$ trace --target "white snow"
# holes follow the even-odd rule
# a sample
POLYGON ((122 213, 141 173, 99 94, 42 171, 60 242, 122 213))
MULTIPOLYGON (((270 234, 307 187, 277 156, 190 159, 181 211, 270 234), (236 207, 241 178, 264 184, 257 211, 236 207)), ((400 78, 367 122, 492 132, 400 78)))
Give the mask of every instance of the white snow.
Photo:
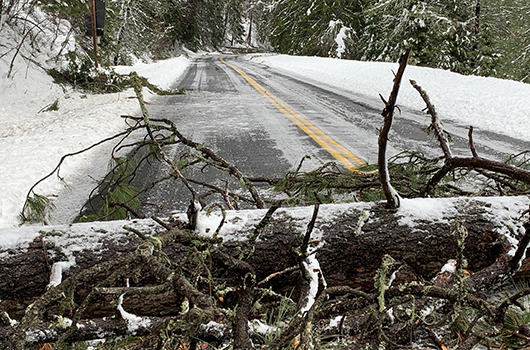
POLYGON ((326 328, 326 330, 331 329, 338 329, 342 320, 343 320, 344 316, 336 316, 335 318, 331 319, 329 324, 326 328))
POLYGON ((20 246, 24 245, 29 242, 30 242, 40 234, 33 228, 31 227, 22 227, 18 228, 12 228, 2 229, 2 233, 0 236, 0 246, 10 249, 20 246))
POLYGON ((151 324, 151 320, 145 317, 141 317, 130 313, 124 310, 123 305, 123 300, 124 294, 120 295, 117 308, 120 313, 121 317, 126 321, 129 333, 134 334, 137 329, 141 327, 146 328, 151 324))
POLYGON ((208 334, 212 334, 218 338, 222 338, 223 334, 224 336, 228 330, 228 326, 226 324, 220 323, 214 321, 210 321, 206 324, 201 324, 200 326, 201 330, 208 334))
POLYGON ((314 254, 307 257, 302 263, 310 278, 308 291, 306 297, 305 305, 300 309, 300 315, 302 316, 311 309, 316 299, 319 287, 320 275, 321 272, 320 265, 314 254))
POLYGON ((348 37, 348 34, 351 30, 351 28, 344 26, 342 21, 341 20, 337 20, 337 21, 332 20, 329 24, 329 28, 330 30, 334 30, 336 26, 340 26, 340 30, 339 31, 334 39, 337 45, 335 52, 336 57, 341 58, 342 58, 342 56, 346 50, 346 45, 344 40, 348 37))
POLYGON ((457 261, 454 259, 449 259, 447 263, 441 268, 440 273, 448 272, 452 274, 454 274, 456 269, 456 265, 457 261))
POLYGON ((272 326, 268 325, 257 319, 253 319, 251 323, 249 320, 248 324, 250 331, 255 334, 259 334, 264 336, 268 334, 274 334, 279 333, 280 329, 280 328, 276 326, 272 326))
POLYGON ((128 74, 133 71, 146 78, 153 84, 162 89, 170 89, 177 81, 179 77, 183 75, 189 64, 189 59, 183 56, 177 57, 148 64, 142 62, 138 62, 133 66, 118 66, 114 67, 116 72, 122 74, 128 74))
POLYGON ((454 206, 454 202, 452 201, 427 198, 423 199, 415 199, 413 200, 404 198, 400 198, 400 206, 397 213, 402 216, 399 220, 400 225, 414 225, 413 218, 417 221, 420 220, 428 221, 434 223, 446 221, 448 218, 455 217, 458 213, 454 206))
POLYGON ((47 287, 49 288, 54 287, 55 287, 61 284, 63 271, 67 270, 71 267, 75 265, 75 258, 71 259, 73 260, 67 261, 62 261, 54 263, 50 274, 50 281, 47 287))
MULTIPOLYGON (((69 89, 64 90, 53 82, 51 77, 34 64, 17 57, 15 61, 15 68, 8 78, 12 54, 0 58, 0 167, 0 228, 16 227, 19 223, 18 218, 27 194, 32 185, 52 171, 56 166, 63 155, 81 150, 103 139, 125 130, 127 126, 120 115, 139 115, 138 102, 132 98, 135 93, 131 90, 119 93, 100 95, 83 94, 69 89), (46 112, 40 111, 57 100, 59 104, 59 110, 46 112)), ((86 175, 90 172, 93 177, 103 177, 107 169, 108 153, 113 145, 107 144, 82 154, 66 159, 60 170, 60 176, 81 195, 72 198, 67 195, 65 200, 61 202, 51 219, 51 223, 66 223, 72 220, 94 186, 94 180, 86 175)), ((164 89, 170 88, 186 70, 190 61, 183 56, 147 65, 138 62, 134 67, 116 67, 116 71, 126 75, 133 70, 146 77, 152 83, 164 89)), ((68 194, 63 183, 54 175, 35 189, 36 193, 52 197, 62 194, 68 194)), ((17 35, 4 26, 0 34, 0 43, 14 43, 17 35)), ((1 236, 0 242, 5 243, 14 239, 1 236)), ((147 102, 157 96, 146 92, 147 102)), ((52 45, 54 52, 58 49, 52 45)))

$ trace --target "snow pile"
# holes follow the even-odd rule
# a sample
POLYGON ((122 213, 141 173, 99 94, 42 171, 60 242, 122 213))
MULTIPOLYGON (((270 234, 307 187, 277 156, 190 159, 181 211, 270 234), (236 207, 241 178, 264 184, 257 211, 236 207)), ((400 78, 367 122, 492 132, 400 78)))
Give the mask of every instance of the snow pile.
POLYGON ((177 82, 178 78, 182 76, 186 70, 189 64, 189 59, 183 56, 177 57, 148 64, 142 62, 138 62, 133 66, 117 66, 113 69, 120 74, 128 74, 132 71, 136 72, 141 76, 148 78, 149 82, 157 86, 162 89, 168 90, 177 82))
MULTIPOLYGON (((85 94, 65 89, 53 83, 52 78, 40 67, 31 60, 25 59, 34 49, 22 45, 21 53, 14 57, 15 49, 0 58, 0 94, 2 101, 0 105, 0 159, 2 170, 0 174, 0 228, 18 226, 18 218, 27 194, 32 185, 52 171, 63 155, 82 150, 103 139, 125 130, 127 126, 120 115, 138 115, 140 112, 132 91, 102 95, 85 94), (58 111, 44 111, 57 100, 58 111)), ((61 167, 60 176, 80 194, 73 197, 64 191, 64 185, 57 177, 46 181, 35 189, 36 193, 51 196, 66 194, 51 221, 55 223, 64 223, 72 220, 96 182, 86 174, 99 178, 105 175, 107 169, 108 155, 112 145, 106 144, 91 151, 67 159, 61 167)), ((43 22, 38 38, 42 43, 35 43, 40 49, 37 57, 39 64, 48 67, 60 65, 56 58, 59 54, 75 49, 75 42, 68 34, 70 27, 67 21, 61 21, 53 27, 46 26, 45 15, 36 8, 31 15, 36 23, 43 22)), ((138 64, 133 67, 116 67, 118 72, 127 73, 133 70, 146 77, 154 84, 166 90, 183 74, 190 61, 182 56, 165 61, 148 64, 138 64)), ((8 47, 17 47, 24 38, 5 24, 0 32, 0 43, 8 47)), ((157 96, 150 94, 145 94, 148 101, 157 96)))
MULTIPOLYGON (((466 76, 448 71, 423 67, 407 66, 397 104, 419 111, 425 109, 425 104, 415 89, 407 82, 412 78, 428 93, 442 120, 452 120, 465 126, 471 125, 477 128, 503 133, 513 137, 530 141, 530 129, 528 125, 530 118, 528 103, 530 92, 530 84, 501 79, 472 76, 466 76)), ((393 74, 398 68, 397 63, 375 62, 366 62, 313 57, 297 57, 278 55, 279 56, 253 57, 254 61, 309 79, 326 84, 357 94, 362 94, 373 98, 374 106, 382 110, 383 106, 378 96, 388 97, 392 88, 393 74)))

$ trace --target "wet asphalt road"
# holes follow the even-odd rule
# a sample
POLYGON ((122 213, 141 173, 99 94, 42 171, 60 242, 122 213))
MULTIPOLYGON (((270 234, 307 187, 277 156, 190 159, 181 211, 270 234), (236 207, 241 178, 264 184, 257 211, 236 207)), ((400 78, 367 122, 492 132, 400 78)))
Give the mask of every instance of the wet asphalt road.
MULTIPOLYGON (((277 177, 296 167, 303 156, 308 155, 312 158, 304 163, 304 169, 309 170, 336 159, 288 117, 285 111, 250 84, 234 67, 240 70, 283 104, 365 162, 376 163, 378 130, 382 124, 381 112, 383 105, 379 97, 348 93, 329 86, 323 86, 309 80, 285 75, 237 56, 223 56, 226 63, 222 62, 219 56, 212 55, 197 59, 176 87, 189 89, 185 95, 159 97, 148 107, 151 116, 171 119, 183 134, 197 142, 202 143, 230 162, 238 166, 243 173, 249 176, 277 177)), ((390 137, 390 156, 405 150, 419 150, 430 156, 440 156, 441 152, 433 138, 424 132, 429 123, 427 116, 421 112, 403 109, 395 119, 390 137)), ((156 187, 144 201, 157 206, 143 206, 141 211, 147 215, 161 215, 184 210, 188 206, 190 195, 174 181, 156 187)), ((501 160, 511 153, 530 148, 529 143, 492 133, 475 130, 475 146, 481 156, 501 160)), ((444 122, 444 128, 454 136, 452 146, 454 155, 469 155, 466 126, 444 122)), ((169 172, 167 165, 159 164, 141 170, 141 178, 136 185, 142 187, 157 177, 169 172)), ((230 178, 225 173, 207 170, 187 175, 222 186, 230 178)), ((176 146, 167 152, 176 159, 187 151, 180 146, 176 146)))

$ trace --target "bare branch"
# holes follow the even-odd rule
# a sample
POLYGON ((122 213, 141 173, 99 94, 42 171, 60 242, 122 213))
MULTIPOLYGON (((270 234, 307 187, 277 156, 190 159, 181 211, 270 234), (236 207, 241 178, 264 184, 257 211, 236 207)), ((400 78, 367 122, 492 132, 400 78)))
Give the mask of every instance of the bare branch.
POLYGON ((452 157, 452 153, 449 145, 446 132, 443 129, 441 125, 435 108, 432 104, 429 97, 426 92, 414 80, 410 80, 411 85, 417 90, 427 106, 427 111, 430 116, 431 114, 431 124, 429 128, 433 129, 446 159, 452 157))
POLYGON ((474 145, 473 136, 473 126, 469 126, 468 138, 469 140, 469 146, 472 153, 473 157, 477 158, 479 157, 477 153, 474 145))
POLYGON ((398 208, 400 204, 399 196, 390 183, 390 179, 386 154, 386 150, 388 141, 388 137, 391 127, 396 103, 399 90, 410 52, 409 48, 400 58, 399 63, 400 65, 397 73, 394 79, 394 85, 388 101, 381 115, 384 117, 384 124, 379 135, 379 146, 378 159, 379 177, 383 191, 387 200, 387 207, 392 208, 398 208))

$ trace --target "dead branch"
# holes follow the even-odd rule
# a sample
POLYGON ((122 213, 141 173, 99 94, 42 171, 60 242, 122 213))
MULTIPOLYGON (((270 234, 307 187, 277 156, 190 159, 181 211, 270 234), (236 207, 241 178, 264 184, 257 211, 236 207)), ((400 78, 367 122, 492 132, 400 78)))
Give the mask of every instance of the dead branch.
POLYGON ((384 193, 387 200, 387 207, 392 208, 398 208, 400 204, 399 196, 390 183, 390 177, 387 164, 386 151, 388 140, 388 136, 391 128, 394 111, 401 82, 407 63, 410 52, 409 48, 400 58, 399 63, 400 65, 397 73, 394 79, 394 85, 389 100, 385 103, 385 107, 382 113, 384 120, 384 124, 380 131, 378 142, 379 146, 378 159, 379 179, 384 193))
POLYGON ((411 80, 412 85, 420 94, 427 106, 428 113, 431 115, 431 127, 435 132, 445 156, 444 165, 432 176, 424 187, 420 191, 421 196, 427 196, 438 184, 446 175, 455 170, 461 168, 473 170, 475 169, 486 170, 506 175, 512 179, 521 181, 526 184, 530 184, 530 172, 523 169, 508 164, 479 157, 475 149, 472 134, 474 128, 470 127, 468 135, 470 149, 472 153, 472 158, 458 157, 453 156, 448 145, 446 134, 440 125, 435 108, 431 103, 427 94, 415 81, 411 80))
POLYGON ((473 157, 477 158, 479 157, 474 145, 473 136, 473 126, 470 126, 469 128, 468 137, 470 150, 471 150, 473 157))
POLYGON ((428 114, 431 115, 431 124, 429 128, 433 130, 443 152, 446 159, 451 158, 452 154, 449 144, 449 136, 441 126, 441 124, 439 121, 438 115, 434 106, 431 102, 427 92, 422 89, 414 80, 410 80, 411 85, 417 90, 422 98, 426 104, 428 114))
POLYGON ((105 143, 121 137, 126 137, 133 131, 129 128, 128 130, 99 141, 84 149, 71 153, 62 156, 59 162, 55 168, 47 175, 41 179, 36 182, 29 190, 26 197, 22 210, 21 215, 24 220, 27 220, 25 214, 28 204, 29 199, 34 192, 34 189, 41 183, 55 174, 60 178, 59 172, 62 164, 68 157, 72 157, 88 151, 96 147, 105 143))
POLYGON ((131 72, 130 76, 133 87, 142 112, 144 125, 152 142, 156 147, 163 160, 169 165, 177 177, 186 187, 192 195, 192 199, 188 211, 188 218, 189 224, 192 229, 196 227, 198 211, 202 210, 202 206, 199 201, 199 196, 188 180, 184 177, 179 169, 167 155, 154 135, 151 127, 150 118, 143 98, 142 87, 143 87, 136 72, 131 72))
POLYGON ((454 170, 459 168, 470 169, 480 169, 487 170, 506 175, 515 180, 517 180, 530 185, 530 172, 501 162, 475 157, 467 158, 454 157, 446 159, 442 168, 436 173, 433 176, 421 191, 421 196, 427 196, 447 174, 454 170))

